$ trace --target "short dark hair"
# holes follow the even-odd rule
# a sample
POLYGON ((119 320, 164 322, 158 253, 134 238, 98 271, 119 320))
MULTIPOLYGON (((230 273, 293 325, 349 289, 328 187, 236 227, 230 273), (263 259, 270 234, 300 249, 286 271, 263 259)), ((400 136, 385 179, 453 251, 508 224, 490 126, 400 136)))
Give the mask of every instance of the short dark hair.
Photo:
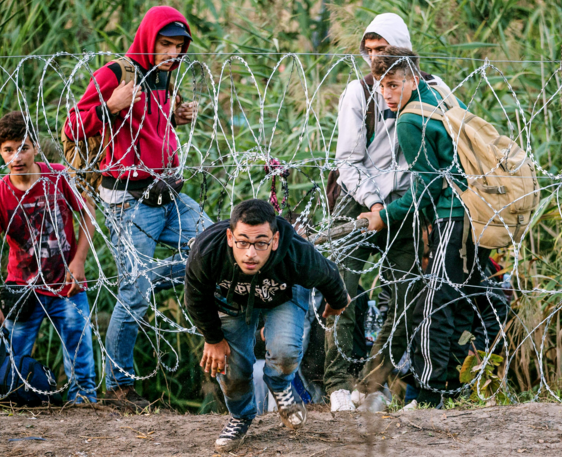
POLYGON ((0 120, 0 145, 7 141, 19 141, 23 142, 25 138, 29 137, 32 143, 36 145, 33 133, 28 127, 28 123, 26 121, 22 112, 18 111, 13 111, 3 116, 0 120))
POLYGON ((393 75, 398 71, 403 71, 406 77, 413 77, 415 73, 416 75, 419 74, 419 55, 415 52, 407 48, 390 46, 385 49, 384 55, 373 56, 371 64, 371 70, 373 75, 376 79, 380 79, 385 74, 393 75))
POLYGON ((372 40, 385 39, 382 36, 374 32, 368 32, 363 36, 362 43, 364 46, 365 40, 372 40))
POLYGON ((269 223, 271 229, 274 234, 278 231, 276 214, 272 206, 268 203, 262 200, 256 199, 249 199, 238 204, 233 209, 230 220, 230 227, 231 231, 235 230, 236 226, 239 221, 246 224, 253 226, 269 223))

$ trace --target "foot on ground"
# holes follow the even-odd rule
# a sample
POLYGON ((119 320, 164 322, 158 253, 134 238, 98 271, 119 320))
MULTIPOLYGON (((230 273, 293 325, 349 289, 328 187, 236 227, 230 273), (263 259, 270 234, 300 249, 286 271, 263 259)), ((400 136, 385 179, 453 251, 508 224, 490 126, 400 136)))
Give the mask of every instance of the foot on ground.
POLYGON ((383 411, 388 407, 389 401, 387 397, 382 392, 379 391, 368 394, 363 402, 357 409, 358 411, 365 412, 374 413, 378 412, 383 411))
POLYGON ((296 403, 290 384, 284 391, 278 392, 271 392, 276 402, 281 419, 285 426, 293 430, 300 428, 306 423, 307 417, 307 413, 306 406, 301 402, 296 403))
POLYGON ((333 392, 330 396, 331 410, 332 412, 347 411, 355 411, 356 409, 355 405, 353 404, 349 390, 341 389, 333 392))
POLYGON ((148 409, 150 405, 150 402, 138 394, 135 390, 133 386, 122 386, 124 387, 119 387, 114 390, 108 390, 105 395, 102 401, 108 406, 112 406, 120 410, 124 411, 141 412, 148 409))
POLYGON ((430 390, 424 389, 420 389, 420 393, 416 399, 418 406, 422 406, 430 408, 441 409, 443 406, 443 398, 441 393, 430 390))
POLYGON ((241 445, 252 422, 252 419, 238 419, 231 417, 225 425, 221 433, 215 443, 215 450, 220 453, 223 452, 229 452, 235 449, 241 445))
POLYGON ((366 395, 358 390, 359 389, 355 389, 351 394, 351 400, 353 404, 357 407, 358 407, 365 401, 366 395))

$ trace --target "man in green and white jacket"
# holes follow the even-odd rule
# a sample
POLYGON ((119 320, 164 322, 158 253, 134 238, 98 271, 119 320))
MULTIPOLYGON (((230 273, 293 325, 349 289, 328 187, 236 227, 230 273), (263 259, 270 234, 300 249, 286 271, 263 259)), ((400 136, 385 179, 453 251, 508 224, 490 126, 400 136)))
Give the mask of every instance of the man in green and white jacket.
MULTIPOLYGON (((381 274, 391 291, 391 300, 386 321, 371 351, 373 358, 365 367, 357 390, 352 393, 354 381, 349 373, 350 363, 339 352, 332 333, 327 333, 324 384, 331 401, 331 411, 354 410, 358 405, 360 410, 378 411, 384 409, 388 400, 381 393, 386 380, 406 350, 411 320, 411 305, 403 316, 404 305, 412 301, 417 289, 411 285, 413 278, 421 274, 415 259, 421 255, 423 246, 419 221, 414 222, 414 215, 409 215, 387 229, 365 240, 377 246, 376 252, 384 253, 384 261, 381 267, 381 274)), ((354 80, 348 84, 340 100, 338 121, 339 127, 336 155, 340 175, 338 181, 342 188, 333 216, 343 216, 354 219, 361 213, 377 210, 401 197, 410 186, 410 176, 407 172, 408 164, 396 140, 396 113, 389 109, 376 85, 369 89, 374 101, 369 108, 362 80, 354 80), (375 112, 372 138, 367 138, 366 112, 373 107, 375 112)), ((361 54, 370 67, 372 58, 383 53, 389 45, 412 49, 408 28, 401 17, 392 13, 377 15, 366 29, 360 44, 361 54)), ((351 298, 356 297, 360 274, 374 249, 364 245, 348 252, 339 268, 351 298)), ((355 326, 355 302, 353 301, 340 318, 337 327, 338 345, 345 355, 351 356, 355 326)), ((422 77, 430 84, 447 87, 439 77, 421 72, 422 77)), ((373 79, 365 78, 368 83, 373 84, 373 79)), ((335 223, 345 223, 344 218, 335 223)))
MULTIPOLYGON (((491 251, 474 245, 461 201, 455 194, 451 185, 444 185, 444 178, 462 190, 466 190, 466 182, 451 139, 442 121, 430 119, 430 112, 425 116, 404 111, 408 104, 418 102, 437 107, 442 99, 441 95, 418 77, 418 57, 410 49, 390 47, 385 50, 385 56, 377 56, 372 63, 372 72, 375 79, 379 80, 381 91, 388 107, 399 115, 396 130, 398 141, 409 166, 412 184, 400 198, 390 203, 383 209, 364 213, 359 216, 369 219, 369 230, 384 230, 412 215, 424 211, 432 223, 432 230, 429 236, 430 253, 423 289, 416 301, 413 313, 413 350, 412 367, 420 392, 419 397, 406 408, 410 409, 420 403, 438 408, 442 402, 442 393, 446 388, 450 393, 460 387, 459 376, 456 368, 468 355, 468 345, 460 346, 459 339, 464 330, 471 331, 474 317, 475 301, 478 296, 487 293, 478 285, 486 278, 481 275, 491 251)), ((466 110, 466 105, 459 101, 460 106, 466 110)))

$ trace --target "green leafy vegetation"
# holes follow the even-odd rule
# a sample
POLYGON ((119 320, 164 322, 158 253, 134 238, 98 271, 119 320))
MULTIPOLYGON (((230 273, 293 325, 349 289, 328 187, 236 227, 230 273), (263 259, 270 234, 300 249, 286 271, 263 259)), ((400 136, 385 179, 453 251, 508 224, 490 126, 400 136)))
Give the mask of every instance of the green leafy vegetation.
MULTIPOLYGON (((214 219, 227 216, 231 203, 250 196, 267 197, 271 184, 263 168, 269 156, 286 164, 297 163, 288 180, 288 203, 282 207, 302 211, 317 183, 323 193, 328 172, 325 167, 335 155, 338 98, 349 80, 369 70, 360 56, 343 58, 347 54, 357 54, 363 30, 377 13, 396 12, 406 19, 423 70, 441 76, 456 92, 470 107, 471 111, 493 122, 503 133, 512 133, 542 167, 541 180, 544 208, 519 251, 507 250, 494 254, 508 271, 518 264, 512 282, 517 290, 506 330, 507 342, 500 340, 495 352, 509 351, 508 385, 516 392, 549 393, 541 384, 541 373, 555 393, 562 387, 562 337, 560 315, 562 272, 559 207, 555 176, 562 170, 562 147, 560 73, 562 6, 555 0, 417 0, 373 1, 253 0, 242 2, 210 0, 159 1, 147 0, 0 0, 0 114, 19 108, 28 110, 42 138, 43 152, 50 161, 59 161, 58 138, 73 94, 77 99, 84 92, 91 72, 115 56, 87 54, 101 51, 121 54, 126 51, 145 12, 152 6, 165 3, 180 10, 189 21, 195 40, 189 51, 191 61, 204 63, 210 72, 196 63, 177 83, 183 98, 199 100, 200 112, 196 128, 179 131, 181 141, 191 146, 184 151, 188 194, 205 199, 205 209, 214 219), (213 133, 215 100, 212 81, 216 85, 222 70, 223 76, 217 89, 218 135, 213 133), (465 81, 488 58, 495 66, 465 81), (288 56, 276 67, 285 53, 300 53, 288 56)), ((157 369, 156 376, 139 383, 139 391, 153 400, 161 398, 175 409, 196 412, 223 411, 216 385, 198 367, 203 340, 188 333, 166 333, 165 337, 181 359, 173 372, 157 367, 156 336, 151 331, 148 336, 140 335, 135 354, 137 374, 145 376, 157 369)), ((63 381, 62 353, 56 332, 44 323, 33 354, 50 365, 63 381)), ((94 239, 98 261, 91 255, 86 266, 89 280, 100 278, 100 268, 108 279, 117 277, 112 254, 99 233, 94 239)), ((103 341, 117 291, 114 284, 89 292, 90 303, 97 302, 97 319, 103 341)), ((181 326, 190 328, 181 310, 181 289, 157 293, 158 310, 181 326)), ((324 218, 320 195, 315 193, 311 210, 316 222, 324 218)), ((168 367, 176 367, 175 355, 164 345, 160 346, 162 360, 168 367)), ((370 289, 377 272, 364 276, 363 285, 370 289)), ((487 362, 495 369, 502 361, 491 355, 487 362)), ((101 352, 97 343, 96 363, 101 374, 101 352)), ((98 221, 107 237, 103 216, 98 211, 98 221)), ((170 250, 159 248, 158 257, 168 256, 170 250)), ((154 322, 153 312, 149 312, 148 321, 154 322)), ((496 391, 488 384, 483 391, 496 391)))

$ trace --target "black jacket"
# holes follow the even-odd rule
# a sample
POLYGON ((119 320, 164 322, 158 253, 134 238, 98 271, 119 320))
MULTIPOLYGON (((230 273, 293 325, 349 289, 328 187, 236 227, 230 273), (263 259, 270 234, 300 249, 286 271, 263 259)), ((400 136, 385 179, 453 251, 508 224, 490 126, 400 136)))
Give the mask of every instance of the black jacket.
POLYGON ((218 222, 207 229, 197 237, 192 247, 186 267, 185 290, 185 305, 195 325, 204 336, 207 343, 216 344, 224 339, 214 294, 219 291, 229 304, 251 310, 255 308, 273 308, 292 299, 292 285, 300 285, 306 288, 318 288, 332 308, 341 309, 347 305, 347 292, 335 264, 322 256, 313 245, 298 235, 290 224, 279 216, 277 222, 280 235, 278 250, 272 252, 265 266, 255 275, 244 275, 234 260, 232 249, 228 246, 226 230, 230 224, 229 220, 218 222))

